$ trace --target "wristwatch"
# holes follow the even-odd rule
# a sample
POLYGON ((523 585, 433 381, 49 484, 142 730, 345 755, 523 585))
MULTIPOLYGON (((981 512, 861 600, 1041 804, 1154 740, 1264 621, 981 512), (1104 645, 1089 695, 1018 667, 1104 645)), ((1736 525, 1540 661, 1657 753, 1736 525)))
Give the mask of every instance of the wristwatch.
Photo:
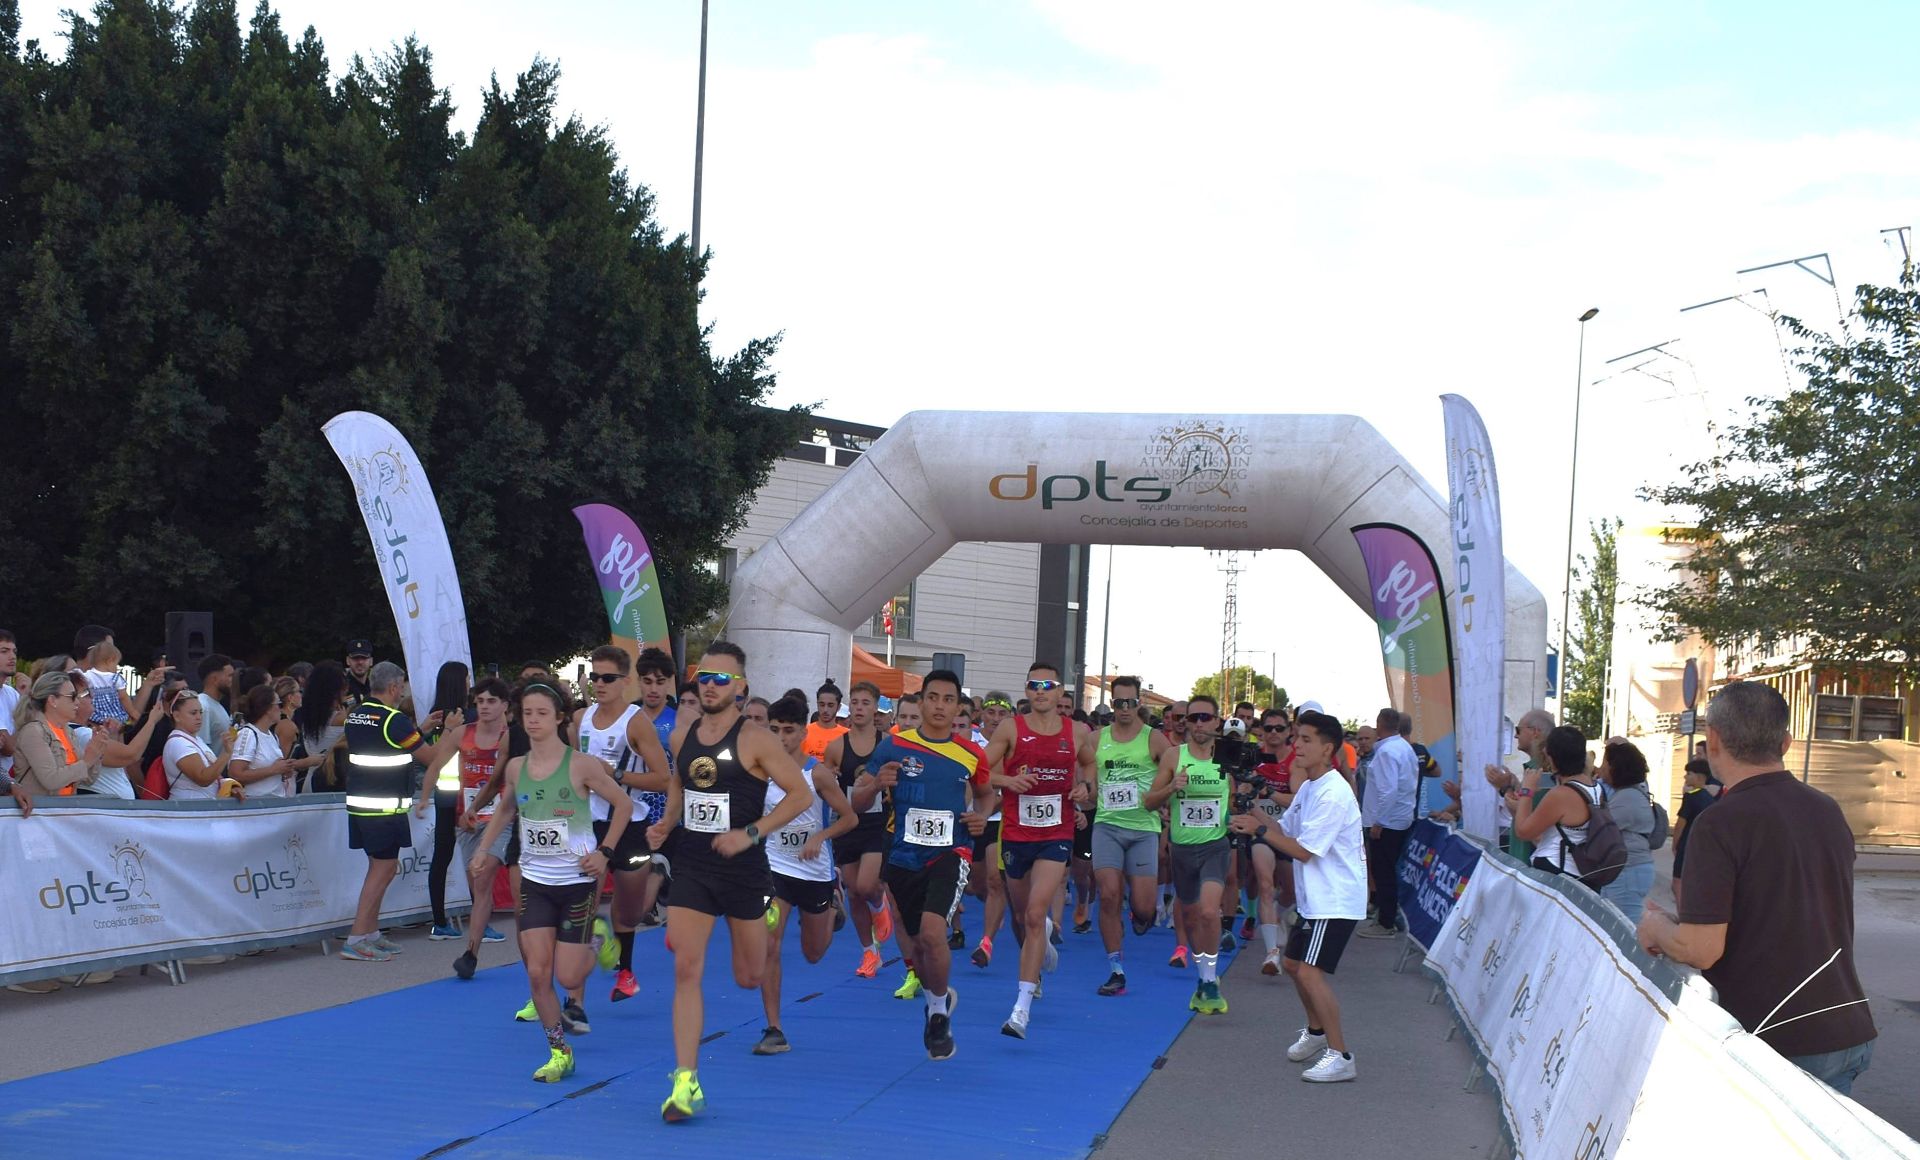
POLYGON ((606 846, 603 845, 596 847, 595 852, 599 854, 609 862, 613 860, 614 856, 614 852, 606 846))
POLYGON ((1256 830, 1254 835, 1256 839, 1263 841, 1268 830, 1269 826, 1263 823, 1256 830))
POLYGON ((744 832, 751 842, 757 845, 761 844, 763 840, 761 833, 757 825, 749 823, 744 829, 744 832))

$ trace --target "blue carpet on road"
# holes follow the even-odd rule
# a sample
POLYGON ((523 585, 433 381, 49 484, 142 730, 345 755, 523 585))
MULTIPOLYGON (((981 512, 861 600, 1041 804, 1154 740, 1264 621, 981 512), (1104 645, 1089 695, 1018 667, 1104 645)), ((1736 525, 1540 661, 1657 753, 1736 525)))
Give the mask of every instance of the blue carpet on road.
MULTIPOLYGON (((708 1110, 688 1123, 664 1125, 657 1112, 669 1089, 671 962, 658 932, 643 932, 635 952, 641 995, 616 1005, 605 1000, 611 976, 597 971, 587 987, 592 1033, 573 1039, 579 1069, 570 1081, 549 1087, 529 1078, 547 1054, 540 1030, 510 1017, 525 1000, 525 978, 517 964, 243 1028, 0 1086, 0 1153, 12 1159, 117 1153, 149 1157, 555 1157, 616 1156, 681 1146, 717 1155, 843 1157, 911 1132, 945 1155, 1082 1157, 1118 1114, 1186 1023, 1195 974, 1168 967, 1170 932, 1127 938, 1130 993, 1115 999, 1095 995, 1108 967, 1096 933, 1066 936, 1059 972, 1046 977, 1026 1042, 998 1034, 1016 993, 1017 947, 1004 932, 991 967, 980 971, 956 953, 956 1058, 934 1064, 920 1044, 924 1005, 891 998, 904 970, 893 963, 874 981, 852 975, 859 951, 850 925, 817 966, 800 959, 797 930, 787 931, 784 1026, 793 1048, 780 1057, 750 1055, 764 1021, 758 994, 733 986, 725 928, 717 932, 708 957, 706 1035, 699 1068, 708 1110)), ((448 945, 412 941, 408 954, 453 954, 448 945)), ((340 970, 379 970, 378 966, 341 963, 340 970)))

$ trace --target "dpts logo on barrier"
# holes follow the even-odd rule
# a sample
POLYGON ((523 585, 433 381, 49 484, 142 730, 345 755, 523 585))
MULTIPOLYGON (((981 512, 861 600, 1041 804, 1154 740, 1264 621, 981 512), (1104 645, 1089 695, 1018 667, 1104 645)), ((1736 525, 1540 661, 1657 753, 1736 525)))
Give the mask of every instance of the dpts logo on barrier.
POLYGON ((296 834, 285 841, 283 858, 278 865, 271 859, 266 860, 260 869, 255 869, 249 863, 231 881, 236 892, 258 898, 274 892, 295 892, 319 897, 320 892, 313 878, 302 837, 296 834))
POLYGON ((83 877, 58 876, 37 891, 36 899, 43 908, 77 917, 84 910, 95 915, 104 907, 120 917, 95 917, 95 926, 127 926, 158 922, 160 905, 151 893, 146 866, 147 850, 132 839, 125 839, 111 848, 105 874, 89 867, 83 877))

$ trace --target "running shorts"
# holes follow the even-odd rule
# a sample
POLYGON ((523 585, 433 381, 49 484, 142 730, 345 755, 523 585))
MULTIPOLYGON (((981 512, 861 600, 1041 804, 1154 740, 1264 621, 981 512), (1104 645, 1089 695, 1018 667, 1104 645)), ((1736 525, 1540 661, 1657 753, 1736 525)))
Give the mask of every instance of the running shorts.
MULTIPOLYGON (((650 859, 650 848, 646 838, 646 826, 637 819, 632 819, 622 834, 619 844, 613 848, 613 856, 609 863, 609 870, 620 872, 645 870, 650 859)), ((596 820, 592 823, 596 840, 603 845, 610 826, 609 820, 596 820)))
POLYGON ((1309 966, 1313 966, 1330 975, 1334 972, 1346 946, 1357 926, 1357 919, 1309 919, 1302 917, 1296 921, 1289 934, 1284 953, 1286 958, 1309 966))
POLYGON ((1092 825, 1092 862, 1095 870, 1111 869, 1120 871, 1128 877, 1157 877, 1159 865, 1159 835, 1157 831, 1136 830, 1103 823, 1092 825))
POLYGON ((480 842, 485 830, 485 824, 476 824, 474 829, 460 831, 457 836, 457 843, 462 870, 470 864, 474 857, 483 852, 489 855, 502 864, 506 864, 506 859, 514 827, 503 826, 491 846, 482 850, 480 842))
POLYGON ((966 888, 971 867, 970 862, 956 850, 940 855, 923 868, 917 870, 888 863, 882 868, 882 879, 895 900, 897 921, 909 936, 917 936, 921 930, 923 914, 935 914, 950 923, 966 888))
POLYGON ((1204 843, 1190 844, 1172 843, 1171 848, 1171 877, 1175 892, 1180 901, 1190 904, 1198 901, 1202 885, 1207 882, 1225 883, 1232 856, 1232 847, 1228 838, 1222 837, 1204 843))
POLYGON ((884 854, 888 848, 889 837, 883 827, 876 827, 863 824, 853 830, 832 839, 833 859, 836 865, 846 865, 860 861, 866 854, 884 854))
POLYGON ((1072 841, 1065 839, 1036 841, 1001 841, 1002 867, 1007 878, 1017 880, 1024 879, 1035 862, 1046 861, 1065 864, 1069 861, 1072 851, 1072 841))
POLYGON ((820 881, 796 878, 773 871, 773 896, 786 903, 792 908, 805 914, 823 914, 831 908, 836 886, 830 881, 820 881))
POLYGON ((400 850, 411 847, 411 829, 407 814, 375 816, 348 815, 350 849, 363 850, 370 859, 398 859, 400 850))
POLYGON ((999 866, 999 858, 994 848, 1000 841, 1000 830, 1001 824, 998 818, 987 822, 981 834, 973 838, 974 862, 999 866))
POLYGON ((597 883, 591 882, 554 886, 523 878, 517 915, 518 930, 554 929, 558 943, 584 944, 590 941, 597 907, 597 883))
POLYGON ((729 919, 752 920, 763 918, 773 894, 773 885, 770 871, 760 875, 713 875, 697 868, 683 868, 671 881, 671 906, 729 919))

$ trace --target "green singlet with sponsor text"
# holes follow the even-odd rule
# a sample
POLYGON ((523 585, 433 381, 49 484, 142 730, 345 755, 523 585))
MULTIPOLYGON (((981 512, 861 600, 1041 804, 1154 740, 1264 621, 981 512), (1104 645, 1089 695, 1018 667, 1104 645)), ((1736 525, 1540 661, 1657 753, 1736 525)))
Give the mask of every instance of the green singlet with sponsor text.
POLYGON ((1096 755, 1097 777, 1097 822, 1125 829, 1158 833, 1161 827, 1158 815, 1145 809, 1142 802, 1154 783, 1156 771, 1150 748, 1150 731, 1143 727, 1132 740, 1124 743, 1115 740, 1111 726, 1101 730, 1096 755))
POLYGON ((1203 761, 1193 757, 1187 745, 1181 745, 1175 770, 1184 770, 1188 778, 1186 789, 1175 792, 1170 801, 1169 837, 1172 843, 1183 845, 1203 844, 1224 837, 1228 831, 1229 782, 1217 763, 1211 760, 1203 761))

